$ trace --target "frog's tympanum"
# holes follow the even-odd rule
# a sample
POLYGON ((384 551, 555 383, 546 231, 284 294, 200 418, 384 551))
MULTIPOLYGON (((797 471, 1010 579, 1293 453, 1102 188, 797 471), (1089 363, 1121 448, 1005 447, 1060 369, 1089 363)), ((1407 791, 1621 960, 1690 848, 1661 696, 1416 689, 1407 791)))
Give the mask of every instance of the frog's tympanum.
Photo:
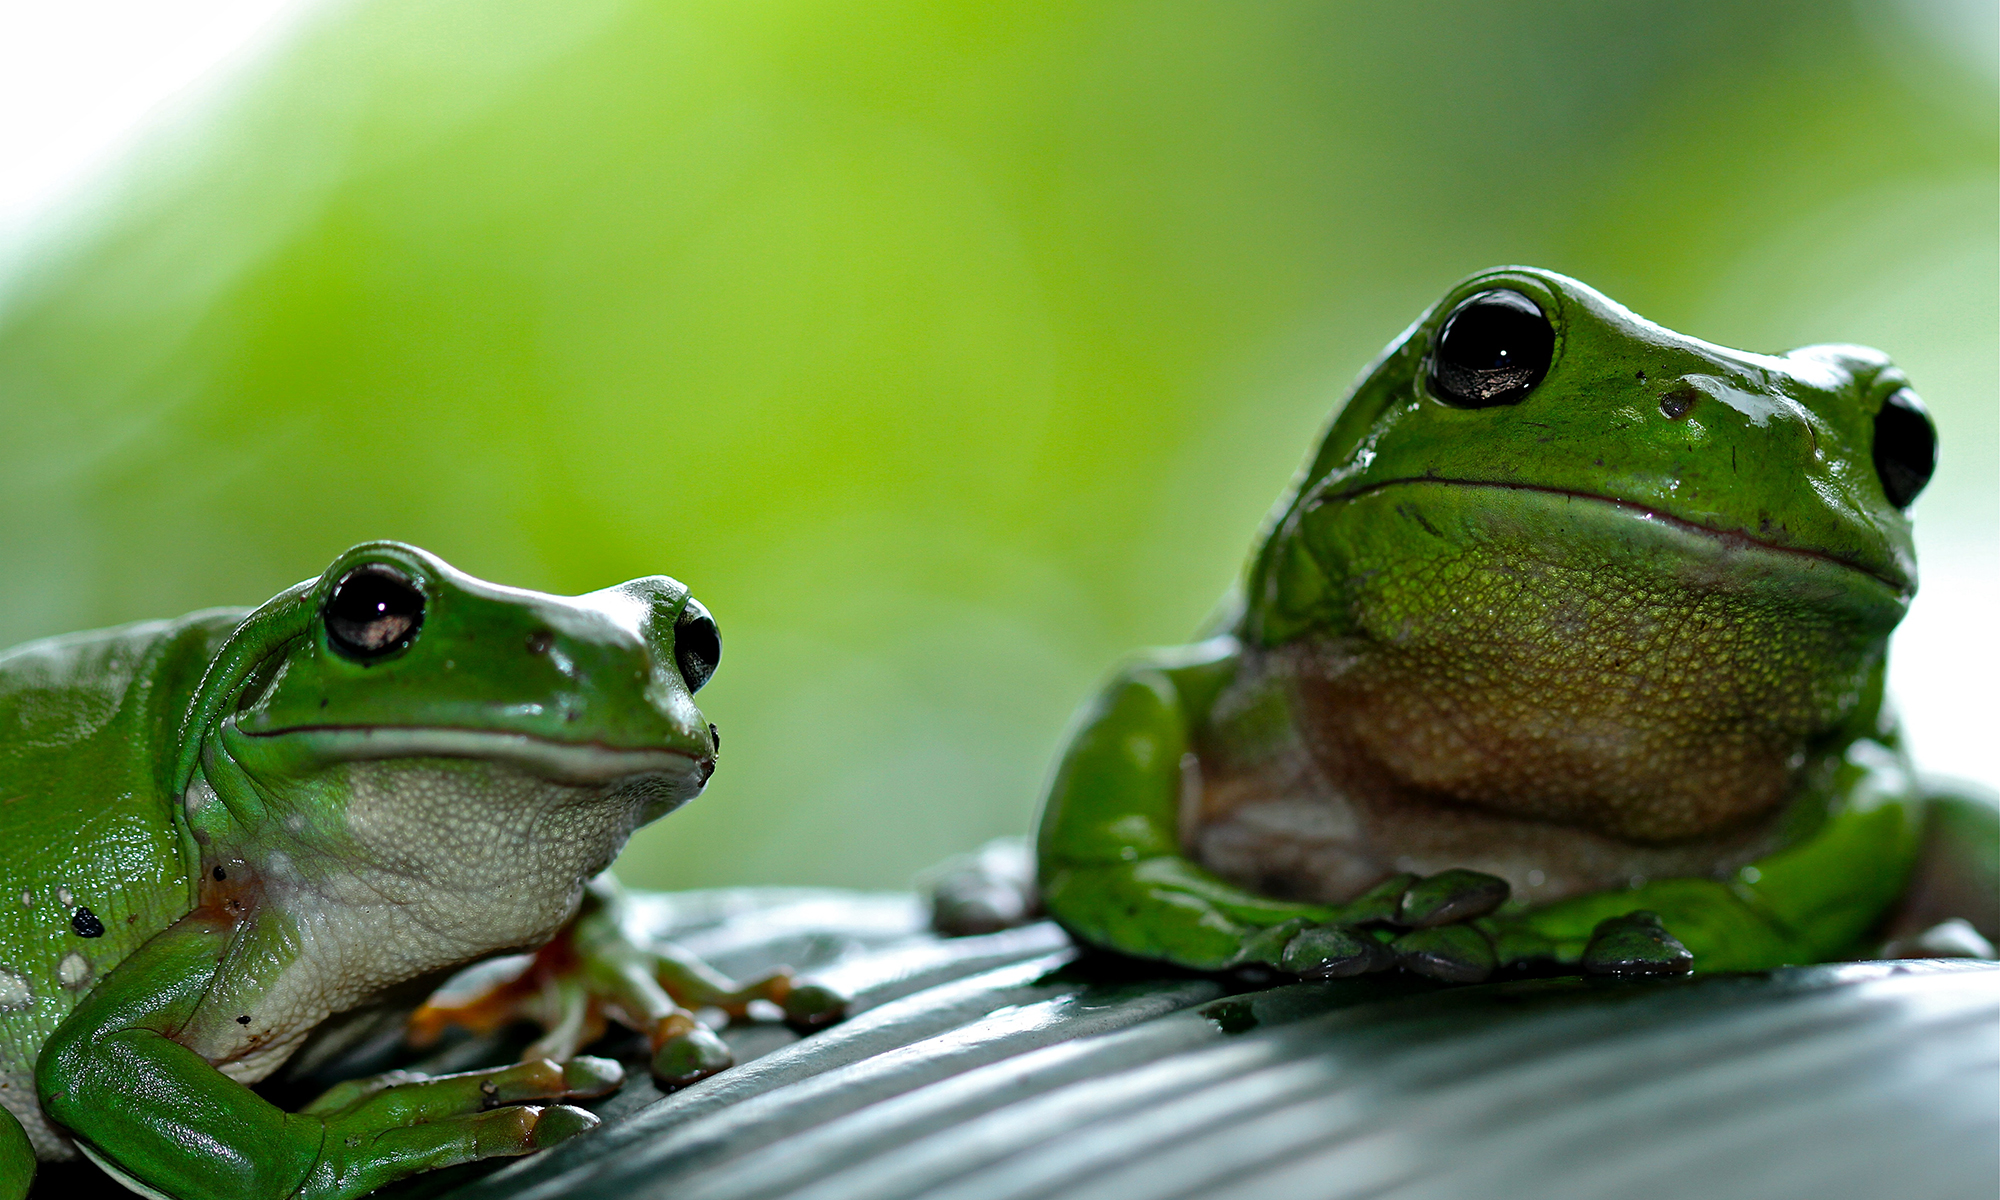
POLYGON ((720 657, 715 623, 681 583, 657 575, 574 598, 489 585, 407 545, 367 543, 250 613, 224 609, 24 645, 0 656, 0 1162, 0 1196, 20 1197, 41 1159, 85 1153, 139 1192, 176 1197, 354 1197, 415 1171, 544 1147, 593 1125, 595 1117, 561 1101, 606 1093, 622 1081, 616 1062, 573 1055, 613 1018, 651 1035, 654 1073, 672 1085, 727 1066, 728 1050, 675 1002, 742 1012, 754 999, 780 1002, 805 1024, 832 1012, 833 997, 780 975, 739 986, 696 962, 625 938, 616 889, 598 877, 634 829, 698 795, 716 764, 717 735, 692 701, 720 657), (453 1007, 420 1009, 416 1028, 429 1034, 454 1021, 485 1029, 525 1016, 550 1030, 517 1066, 430 1079, 404 1072, 340 1085, 299 1112, 284 1112, 248 1088, 287 1060, 318 1025, 394 987, 502 950, 546 945, 523 974, 453 1007))
POLYGON ((1140 657, 1085 711, 1047 796, 1035 851, 1045 909, 1085 943, 1204 970, 1249 966, 1325 978, 1397 965, 1444 980, 1479 981, 1499 968, 1653 974, 1761 968, 1853 956, 1880 947, 1891 927, 1964 916, 1992 937, 1992 807, 1920 795, 1883 702, 1885 645, 1917 586, 1908 508, 1933 472, 1934 427, 1902 373, 1872 348, 1819 344, 1776 357, 1724 349, 1651 324, 1573 279, 1510 267, 1463 281, 1397 340, 1359 382, 1268 526, 1239 597, 1205 642, 1140 657), (1927 853, 1957 885, 1910 887, 1927 853))

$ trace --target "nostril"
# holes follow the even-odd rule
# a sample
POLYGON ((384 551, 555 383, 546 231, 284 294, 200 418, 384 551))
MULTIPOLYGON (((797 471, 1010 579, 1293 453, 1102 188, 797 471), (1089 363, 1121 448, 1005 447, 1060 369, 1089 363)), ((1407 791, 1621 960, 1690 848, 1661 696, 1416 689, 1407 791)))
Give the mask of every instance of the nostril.
POLYGON ((546 654, 554 647, 555 637, 551 631, 544 629, 533 632, 526 638, 525 647, 528 653, 538 655, 546 654))

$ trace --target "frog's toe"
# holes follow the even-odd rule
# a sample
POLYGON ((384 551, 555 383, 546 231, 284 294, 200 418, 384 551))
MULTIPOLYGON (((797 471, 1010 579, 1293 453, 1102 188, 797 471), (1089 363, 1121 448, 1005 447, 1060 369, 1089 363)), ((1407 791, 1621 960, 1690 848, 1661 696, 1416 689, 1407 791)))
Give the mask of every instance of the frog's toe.
POLYGON ((1334 925, 1308 927, 1292 938, 1285 946, 1279 964, 1284 971, 1307 979, 1329 979, 1349 977, 1385 969, 1396 964, 1395 956, 1381 942, 1362 931, 1334 925))
POLYGON ((1430 928, 1483 916, 1493 911, 1508 899, 1511 888, 1506 881, 1496 876, 1466 869, 1450 869, 1414 882, 1401 895, 1396 923, 1415 929, 1430 928))
POLYGON ((1484 982, 1496 969, 1497 959, 1493 945, 1484 932, 1469 924, 1452 924, 1414 930, 1398 938, 1391 946, 1398 964, 1414 973, 1444 982, 1465 984, 1484 982))
POLYGON ((720 1037, 685 1014, 674 1014, 661 1022, 653 1033, 654 1048, 650 1065, 653 1076, 662 1089, 670 1091, 688 1086, 733 1065, 733 1054, 720 1037))
POLYGON ((601 1057, 578 1055, 561 1063, 564 1085, 563 1095, 570 1097, 596 1097, 608 1094, 618 1089, 624 1082, 624 1068, 618 1061, 601 1057))
POLYGON ((836 1023, 846 1018, 849 1002, 847 997, 831 988, 818 984, 803 984, 790 989, 782 1003, 785 1023, 796 1032, 809 1033, 836 1023))
POLYGON ((527 1140, 529 1150, 542 1150, 595 1128, 601 1123, 601 1119, 591 1112, 574 1106, 560 1104, 541 1108, 537 1114, 527 1140))
POLYGON ((1596 926, 1582 957, 1581 966, 1586 974, 1624 976, 1675 976, 1689 974, 1694 968, 1694 955, 1665 928, 1657 914, 1642 909, 1621 916, 1607 919, 1596 926))

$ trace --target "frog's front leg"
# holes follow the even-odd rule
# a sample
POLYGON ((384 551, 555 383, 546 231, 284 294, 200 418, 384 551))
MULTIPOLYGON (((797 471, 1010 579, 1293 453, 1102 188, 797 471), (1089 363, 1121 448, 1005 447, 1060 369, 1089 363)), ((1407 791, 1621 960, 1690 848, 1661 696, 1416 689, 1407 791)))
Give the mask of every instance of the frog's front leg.
POLYGON ((55 1031, 38 1058, 36 1079, 44 1109, 71 1132, 88 1155, 135 1188, 188 1200, 230 1197, 348 1200, 409 1174, 472 1160, 532 1152, 597 1124, 595 1116, 571 1106, 524 1104, 603 1094, 622 1081, 618 1065, 600 1060, 531 1064, 432 1080, 404 1073, 379 1081, 342 1085, 302 1112, 286 1113, 218 1069, 185 1043, 202 1039, 212 1023, 236 1019, 211 1011, 210 993, 236 940, 234 922, 200 909, 146 944, 106 977, 55 1031))
POLYGON ((1206 971, 1258 964, 1325 979, 1399 964, 1435 977, 1467 982, 1491 972, 1494 955, 1482 932, 1465 923, 1498 907, 1508 896, 1505 882, 1469 871, 1450 871, 1426 880, 1402 874, 1339 908, 1275 900, 1233 886, 1185 857, 1178 835, 1183 755, 1189 752, 1189 707, 1176 676, 1200 681, 1219 665, 1211 662, 1177 670, 1141 666, 1124 673, 1085 716, 1055 777, 1041 818, 1037 854, 1043 901, 1050 914, 1085 943, 1206 971))
POLYGON ((1164 671, 1139 667, 1115 681, 1083 719, 1059 767, 1041 816, 1037 840, 1037 868, 1044 906, 1051 916, 1081 941, 1132 955, 1210 971, 1259 961, 1275 963, 1283 949, 1265 946, 1269 929, 1331 921, 1331 909, 1271 900, 1229 885, 1184 857, 1177 834, 1184 753, 1188 752, 1188 720, 1176 682, 1164 671))
POLYGON ((418 1009, 410 1019, 410 1041, 423 1046, 453 1025, 484 1034, 524 1018, 546 1031, 523 1055, 563 1060, 602 1036, 610 1019, 646 1034, 652 1047, 651 1071, 663 1087, 680 1088, 727 1068, 734 1060, 719 1036, 697 1021, 691 1009, 713 1007, 740 1019, 758 999, 779 1005, 792 1027, 807 1031, 837 1021, 845 1012, 845 999, 818 985, 796 983, 790 970, 781 968, 749 981, 735 981, 675 945, 636 939, 630 931, 624 893, 608 874, 591 881, 581 912, 519 971, 466 996, 439 996, 418 1009))

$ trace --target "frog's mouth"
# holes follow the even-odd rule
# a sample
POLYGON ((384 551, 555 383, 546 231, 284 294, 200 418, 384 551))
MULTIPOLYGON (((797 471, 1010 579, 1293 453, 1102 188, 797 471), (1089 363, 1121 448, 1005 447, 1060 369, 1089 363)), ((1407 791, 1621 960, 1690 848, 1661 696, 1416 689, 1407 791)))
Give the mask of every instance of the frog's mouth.
POLYGON ((1529 483, 1424 476, 1381 481, 1344 491, 1324 494, 1314 499, 1314 506, 1355 500, 1383 490, 1412 485, 1434 485, 1522 492, 1609 506, 1633 519, 1716 542, 1724 546, 1765 551, 1832 565, 1859 573, 1881 583, 1906 600, 1915 590, 1911 579, 1893 567, 1871 562, 1856 555, 1827 549, 1778 542, 1744 530, 1719 527, 1676 515, 1651 503, 1602 494, 1529 483))
POLYGON ((714 759, 665 748, 619 748, 591 742, 561 742, 522 733, 440 727, 365 726, 297 726, 253 732, 241 730, 232 719, 223 725, 225 736, 243 746, 271 747, 322 764, 402 758, 454 758, 506 763, 553 782, 575 785, 598 785, 645 776, 664 776, 699 789, 714 771, 714 759))

